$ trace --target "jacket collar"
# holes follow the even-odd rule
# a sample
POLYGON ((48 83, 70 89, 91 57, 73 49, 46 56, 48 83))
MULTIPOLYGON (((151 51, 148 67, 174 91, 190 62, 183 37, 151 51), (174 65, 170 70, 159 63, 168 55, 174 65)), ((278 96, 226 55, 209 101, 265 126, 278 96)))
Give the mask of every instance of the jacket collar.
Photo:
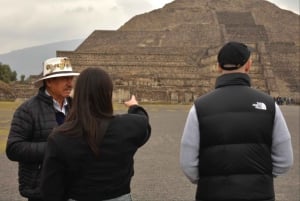
MULTIPOLYGON (((45 93, 45 87, 43 86, 39 88, 38 93, 38 98, 39 98, 46 103, 50 105, 53 105, 53 98, 45 93)), ((65 104, 67 102, 66 110, 68 110, 68 108, 70 108, 72 104, 72 98, 70 97, 68 97, 64 100, 66 100, 65 104)))
POLYGON ((47 95, 45 92, 45 87, 43 86, 39 88, 38 93, 38 98, 39 98, 44 102, 50 105, 54 103, 53 102, 52 97, 47 95))
POLYGON ((224 74, 218 77, 216 81, 215 88, 219 88, 227 86, 238 85, 246 86, 250 87, 251 85, 251 81, 249 75, 244 73, 232 73, 228 74, 224 74))

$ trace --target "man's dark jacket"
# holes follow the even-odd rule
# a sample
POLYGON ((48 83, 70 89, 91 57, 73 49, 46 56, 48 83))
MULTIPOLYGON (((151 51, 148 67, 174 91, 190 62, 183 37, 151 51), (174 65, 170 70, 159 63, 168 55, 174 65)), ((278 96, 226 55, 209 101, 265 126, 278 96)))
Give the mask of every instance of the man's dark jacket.
MULTIPOLYGON (((53 106, 53 98, 45 94, 45 88, 41 87, 37 95, 26 101, 18 107, 14 114, 7 143, 6 152, 7 156, 10 160, 19 162, 19 191, 22 196, 30 198, 39 198, 41 197, 39 188, 41 168, 46 146, 46 140, 52 129, 58 125, 56 119, 56 112, 53 106)), ((72 99, 67 99, 70 104, 72 99)))
POLYGON ((217 201, 221 200, 234 201, 244 201, 248 200, 255 201, 274 201, 274 194, 271 152, 273 123, 275 114, 275 105, 272 97, 250 87, 250 79, 248 75, 243 73, 234 73, 232 74, 226 74, 217 78, 215 90, 199 98, 195 103, 200 129, 199 170, 199 178, 196 195, 196 200, 207 201, 217 201))

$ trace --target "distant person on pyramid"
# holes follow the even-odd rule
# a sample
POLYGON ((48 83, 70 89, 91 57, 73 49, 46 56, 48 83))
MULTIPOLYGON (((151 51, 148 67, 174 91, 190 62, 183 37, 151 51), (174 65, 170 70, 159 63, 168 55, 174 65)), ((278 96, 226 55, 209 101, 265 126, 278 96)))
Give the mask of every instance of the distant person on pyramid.
POLYGON ((217 57, 220 74, 216 81, 215 89, 211 92, 200 97, 195 101, 188 114, 182 136, 180 152, 180 164, 184 173, 192 183, 197 184, 196 201, 219 201, 223 200, 234 201, 275 201, 273 178, 285 173, 289 170, 293 163, 293 154, 290 134, 282 112, 272 97, 251 87, 249 73, 252 63, 250 56, 251 52, 245 44, 238 42, 227 42, 220 50, 217 57))
POLYGON ((19 162, 19 188, 20 194, 28 199, 28 201, 43 201, 40 191, 40 179, 47 142, 46 141, 53 128, 63 123, 65 117, 70 109, 71 103, 70 93, 73 87, 73 78, 80 74, 73 71, 69 58, 63 57, 54 57, 46 60, 43 65, 43 71, 42 78, 39 79, 33 84, 40 89, 37 94, 19 106, 16 110, 13 117, 7 143, 6 150, 7 157, 11 160, 19 162))
POLYGON ((138 149, 148 141, 151 131, 148 115, 145 109, 139 105, 134 95, 130 100, 124 102, 128 109, 128 113, 124 114, 114 114, 112 98, 113 90, 113 83, 108 73, 100 68, 94 68, 90 67, 83 70, 76 81, 73 98, 73 104, 64 124, 53 130, 48 139, 48 144, 44 161, 42 175, 41 191, 46 201, 132 201, 130 184, 134 172, 134 156, 138 149))

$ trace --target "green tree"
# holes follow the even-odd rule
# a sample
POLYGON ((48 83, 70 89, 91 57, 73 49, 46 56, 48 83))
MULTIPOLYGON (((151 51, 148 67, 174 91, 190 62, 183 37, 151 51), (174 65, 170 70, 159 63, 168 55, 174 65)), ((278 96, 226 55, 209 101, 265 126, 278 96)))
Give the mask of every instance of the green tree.
POLYGON ((17 75, 16 71, 13 71, 11 72, 10 81, 16 81, 17 79, 17 75))
POLYGON ((25 80, 25 75, 23 73, 20 77, 21 82, 24 82, 25 80))
POLYGON ((4 82, 8 83, 12 81, 16 81, 17 79, 17 75, 16 71, 11 71, 10 66, 6 64, 2 64, 0 61, 0 80, 2 80, 4 82))

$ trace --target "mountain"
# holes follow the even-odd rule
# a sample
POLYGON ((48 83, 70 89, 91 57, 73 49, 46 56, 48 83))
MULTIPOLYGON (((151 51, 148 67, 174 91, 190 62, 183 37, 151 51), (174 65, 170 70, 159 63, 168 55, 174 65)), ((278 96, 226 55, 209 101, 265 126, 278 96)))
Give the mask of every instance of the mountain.
POLYGON ((70 40, 53 43, 45 44, 46 45, 35 46, 18 50, 3 54, 0 54, 0 62, 3 64, 8 64, 12 71, 16 71, 19 79, 21 75, 25 75, 26 79, 31 75, 37 75, 41 73, 43 68, 42 64, 44 60, 56 56, 56 50, 72 50, 76 49, 79 44, 82 43, 83 39, 73 39, 75 40, 70 40))

